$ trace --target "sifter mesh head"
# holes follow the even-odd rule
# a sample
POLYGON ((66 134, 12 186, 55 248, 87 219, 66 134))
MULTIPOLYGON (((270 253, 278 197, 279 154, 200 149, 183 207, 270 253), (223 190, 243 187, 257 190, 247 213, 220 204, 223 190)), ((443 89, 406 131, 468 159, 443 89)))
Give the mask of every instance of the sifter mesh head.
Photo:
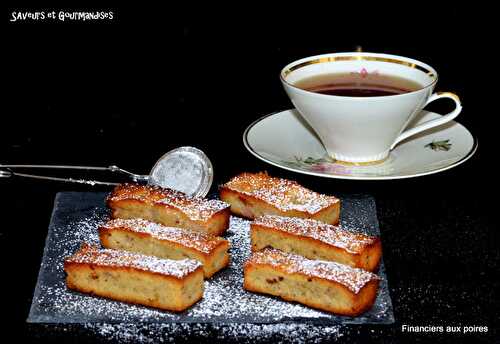
POLYGON ((174 189, 183 192, 189 196, 200 197, 205 197, 211 186, 213 179, 213 168, 211 163, 207 156, 199 149, 187 146, 173 149, 162 156, 153 167, 148 178, 148 184, 174 189))

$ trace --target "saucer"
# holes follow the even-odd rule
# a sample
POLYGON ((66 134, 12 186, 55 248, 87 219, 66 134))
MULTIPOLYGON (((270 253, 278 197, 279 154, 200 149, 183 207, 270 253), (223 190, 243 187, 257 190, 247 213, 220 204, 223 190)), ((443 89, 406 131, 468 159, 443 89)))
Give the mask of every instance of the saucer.
MULTIPOLYGON (((330 158, 321 142, 314 132, 295 109, 270 114, 259 119, 250 125, 243 134, 244 145, 256 157, 272 165, 288 170, 304 174, 330 178, 361 180, 380 180, 410 178, 437 173, 458 166, 474 155, 478 145, 477 141, 465 127, 455 121, 451 121, 441 126, 426 131, 411 137, 397 145, 386 160, 378 164, 370 165, 360 165, 341 163, 330 158)), ((423 111, 409 124, 409 128, 426 121, 441 117, 441 115, 431 112, 423 111)))

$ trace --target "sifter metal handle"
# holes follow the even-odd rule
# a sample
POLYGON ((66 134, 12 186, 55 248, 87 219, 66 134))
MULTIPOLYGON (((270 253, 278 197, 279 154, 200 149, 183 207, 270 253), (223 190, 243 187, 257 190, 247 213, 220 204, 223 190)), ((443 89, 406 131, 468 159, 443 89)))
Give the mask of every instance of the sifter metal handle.
POLYGON ((135 182, 147 181, 150 176, 135 174, 113 165, 107 167, 87 166, 54 165, 32 165, 14 164, 4 165, 0 164, 0 174, 0 178, 8 178, 14 176, 48 180, 83 184, 94 185, 112 185, 110 186, 118 185, 119 183, 80 179, 70 178, 65 178, 41 175, 21 173, 13 171, 12 169, 21 168, 49 169, 84 170, 106 171, 122 173, 127 175, 135 182))
POLYGON ((184 193, 188 196, 195 197, 205 197, 210 189, 213 179, 213 169, 212 164, 204 152, 194 147, 187 146, 176 148, 166 153, 156 162, 149 175, 136 174, 123 169, 115 165, 105 167, 93 166, 53 165, 0 164, 0 178, 7 178, 15 176, 75 183, 93 185, 118 185, 118 183, 103 181, 58 177, 45 175, 31 174, 16 171, 15 169, 48 169, 81 170, 108 171, 114 173, 119 173, 125 175, 134 182, 174 189, 184 193))

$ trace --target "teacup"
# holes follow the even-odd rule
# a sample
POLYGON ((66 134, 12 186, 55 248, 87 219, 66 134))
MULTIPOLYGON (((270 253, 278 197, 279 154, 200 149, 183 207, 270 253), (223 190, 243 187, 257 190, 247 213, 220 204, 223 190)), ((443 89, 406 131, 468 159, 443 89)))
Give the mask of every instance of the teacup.
POLYGON ((384 54, 352 52, 320 55, 300 59, 285 66, 281 72, 281 81, 294 106, 314 130, 333 159, 351 163, 374 163, 386 159, 390 151, 401 141, 420 132, 443 124, 452 120, 461 112, 462 107, 458 96, 450 92, 433 93, 438 77, 437 73, 431 66, 416 60, 400 56, 384 54), (377 73, 407 79, 422 86, 415 90, 395 95, 367 97, 344 96, 323 94, 299 88, 295 84, 300 81, 317 75, 338 73, 377 73), (410 129, 404 130, 414 117, 429 103, 439 98, 451 98, 455 103, 455 109, 446 115, 419 125, 410 129))

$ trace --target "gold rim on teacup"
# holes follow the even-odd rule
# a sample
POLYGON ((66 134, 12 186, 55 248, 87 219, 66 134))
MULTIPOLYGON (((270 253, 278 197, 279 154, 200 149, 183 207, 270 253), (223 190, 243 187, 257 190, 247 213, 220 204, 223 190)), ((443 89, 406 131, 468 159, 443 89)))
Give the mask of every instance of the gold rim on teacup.
MULTIPOLYGON (((414 59, 406 58, 406 60, 394 58, 382 57, 379 53, 357 52, 351 53, 331 53, 297 60, 289 64, 283 68, 280 74, 280 79, 285 83, 292 87, 305 92, 311 92, 297 87, 292 83, 287 81, 286 77, 293 72, 310 65, 324 63, 352 61, 365 61, 391 63, 401 65, 418 70, 424 73, 429 77, 433 79, 432 82, 415 90, 408 93, 417 92, 427 88, 432 87, 438 82, 438 74, 433 68, 428 65, 414 59), (330 55, 338 55, 339 56, 332 56, 330 55)), ((406 94, 407 93, 400 94, 399 96, 406 94)), ((318 94, 321 96, 326 96, 322 94, 318 94)), ((329 97, 333 95, 325 95, 329 97)))

